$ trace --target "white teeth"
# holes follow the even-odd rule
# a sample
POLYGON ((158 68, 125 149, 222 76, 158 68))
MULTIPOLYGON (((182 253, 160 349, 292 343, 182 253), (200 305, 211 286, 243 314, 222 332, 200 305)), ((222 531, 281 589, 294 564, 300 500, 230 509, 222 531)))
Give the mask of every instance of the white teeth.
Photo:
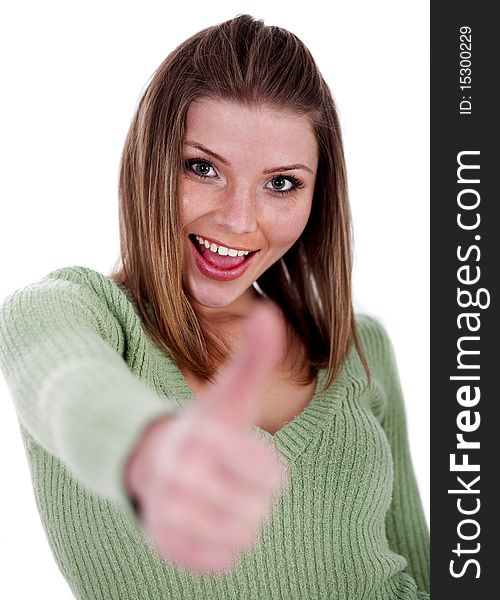
POLYGON ((208 249, 215 253, 222 255, 228 255, 233 257, 247 255, 251 252, 249 251, 232 249, 224 246, 219 246, 216 244, 203 239, 201 236, 195 236, 198 242, 203 245, 208 249))

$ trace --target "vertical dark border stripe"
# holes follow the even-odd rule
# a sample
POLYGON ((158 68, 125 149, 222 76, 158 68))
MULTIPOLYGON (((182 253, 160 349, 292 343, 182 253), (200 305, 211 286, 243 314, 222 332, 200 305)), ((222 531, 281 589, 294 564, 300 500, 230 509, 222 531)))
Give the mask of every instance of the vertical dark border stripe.
POLYGON ((497 178, 500 173, 499 99, 494 90, 498 75, 498 23, 493 14, 495 3, 457 1, 448 3, 435 1, 431 6, 431 455, 431 598, 479 599, 497 596, 500 563, 497 559, 500 540, 499 521, 500 434, 499 405, 500 348, 498 311, 500 266, 500 196, 497 178), (475 169, 464 167, 457 178, 458 156, 461 151, 461 163, 480 167, 475 169), (457 449, 459 433, 471 447, 457 449), (460 357, 465 369, 458 366, 459 345, 466 352, 460 357), (458 471, 452 471, 450 457, 454 453, 458 471), (480 470, 464 470, 467 462, 480 470), (456 398, 462 386, 461 403, 456 398), (458 215, 466 228, 459 227, 458 215), (457 376, 471 379, 452 379, 457 376))

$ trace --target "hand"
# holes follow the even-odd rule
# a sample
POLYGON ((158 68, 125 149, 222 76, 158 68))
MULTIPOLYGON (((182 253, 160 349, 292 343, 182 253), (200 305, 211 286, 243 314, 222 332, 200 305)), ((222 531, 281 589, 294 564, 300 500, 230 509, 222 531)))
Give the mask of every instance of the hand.
POLYGON ((287 482, 286 464, 271 448, 251 434, 254 412, 262 385, 269 377, 284 349, 278 316, 270 303, 262 300, 247 321, 247 329, 235 361, 230 361, 222 367, 214 384, 207 386, 195 403, 176 415, 160 419, 148 429, 127 467, 127 484, 139 502, 143 527, 158 552, 180 567, 204 573, 229 571, 240 554, 252 546, 259 535, 259 527, 270 515, 275 496, 283 490, 287 482))

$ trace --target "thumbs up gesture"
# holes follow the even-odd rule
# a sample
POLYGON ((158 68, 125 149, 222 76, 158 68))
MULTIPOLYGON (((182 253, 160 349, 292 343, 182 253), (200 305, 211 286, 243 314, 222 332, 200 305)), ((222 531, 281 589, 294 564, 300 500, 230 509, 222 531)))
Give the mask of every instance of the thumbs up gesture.
POLYGON ((240 555, 254 544, 259 534, 259 528, 270 515, 275 496, 283 490, 287 482, 286 465, 270 447, 250 433, 259 395, 284 351, 278 315, 268 300, 260 300, 258 306, 248 318, 246 331, 235 357, 220 369, 215 383, 206 386, 195 402, 180 413, 157 420, 146 432, 127 463, 126 484, 139 502, 143 527, 157 551, 179 567, 198 572, 229 572, 240 555))

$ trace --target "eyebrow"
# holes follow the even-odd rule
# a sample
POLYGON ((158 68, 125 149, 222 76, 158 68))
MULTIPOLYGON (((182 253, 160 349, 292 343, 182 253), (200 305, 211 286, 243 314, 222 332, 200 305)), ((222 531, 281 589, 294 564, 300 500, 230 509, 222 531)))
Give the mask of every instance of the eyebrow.
MULTIPOLYGON (((219 161, 226 166, 230 166, 229 162, 221 156, 198 142, 186 140, 184 144, 200 150, 213 157, 219 161)), ((308 167, 300 163, 295 163, 290 165, 286 165, 264 170, 263 173, 268 174, 278 171, 286 171, 298 169, 302 169, 307 171, 313 175, 313 171, 308 167)))

